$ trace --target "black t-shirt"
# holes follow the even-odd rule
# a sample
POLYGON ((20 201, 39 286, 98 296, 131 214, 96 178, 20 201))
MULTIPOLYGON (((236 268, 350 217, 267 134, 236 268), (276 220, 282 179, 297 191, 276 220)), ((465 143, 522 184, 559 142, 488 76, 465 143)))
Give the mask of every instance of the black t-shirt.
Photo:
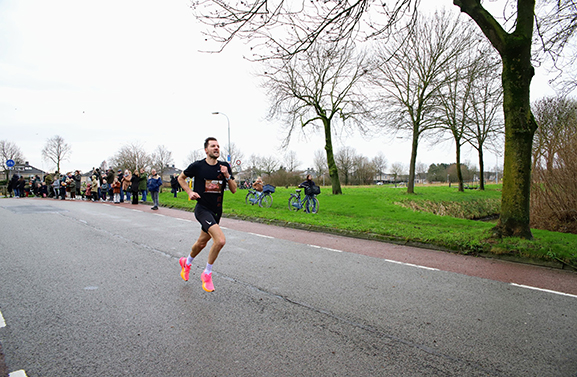
POLYGON ((222 213, 222 203, 223 195, 226 185, 226 181, 225 177, 220 170, 222 166, 226 166, 232 180, 232 171, 230 166, 227 162, 217 161, 217 165, 209 165, 204 158, 191 164, 183 171, 184 175, 190 178, 194 178, 194 184, 193 191, 201 195, 197 202, 208 209, 216 213, 222 213))

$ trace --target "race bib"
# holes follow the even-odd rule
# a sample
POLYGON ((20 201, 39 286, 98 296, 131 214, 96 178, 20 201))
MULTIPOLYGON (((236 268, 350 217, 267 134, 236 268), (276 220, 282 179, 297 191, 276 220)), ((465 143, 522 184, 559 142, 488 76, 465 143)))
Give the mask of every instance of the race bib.
POLYGON ((205 180, 205 193, 207 193, 220 194, 223 190, 222 191, 223 185, 223 181, 221 180, 205 180))

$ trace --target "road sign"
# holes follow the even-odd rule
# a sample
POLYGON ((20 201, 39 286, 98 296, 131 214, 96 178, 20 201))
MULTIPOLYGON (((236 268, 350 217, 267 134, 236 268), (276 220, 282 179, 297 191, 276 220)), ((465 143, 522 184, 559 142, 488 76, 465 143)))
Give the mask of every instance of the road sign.
POLYGON ((236 160, 236 164, 239 165, 241 165, 241 161, 240 160, 236 160))
POLYGON ((6 166, 9 167, 13 167, 15 165, 15 161, 10 159, 6 161, 6 166))

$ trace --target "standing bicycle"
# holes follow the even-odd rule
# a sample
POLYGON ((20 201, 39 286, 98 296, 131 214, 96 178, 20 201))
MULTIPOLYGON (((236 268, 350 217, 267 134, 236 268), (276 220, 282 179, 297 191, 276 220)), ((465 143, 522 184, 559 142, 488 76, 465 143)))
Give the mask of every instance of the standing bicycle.
POLYGON ((306 180, 297 187, 305 189, 305 196, 301 200, 300 192, 302 191, 299 189, 296 190, 296 194, 291 194, 289 201, 289 209, 293 211, 297 211, 300 209, 304 208, 305 212, 310 213, 317 213, 319 208, 319 203, 316 195, 320 194, 320 187, 316 185, 312 179, 311 175, 309 173, 306 180))
POLYGON ((245 199, 245 203, 253 205, 257 204, 261 207, 265 207, 267 208, 271 207, 273 202, 273 198, 271 194, 275 192, 275 187, 269 184, 267 184, 262 187, 262 192, 256 191, 258 190, 249 189, 245 199))

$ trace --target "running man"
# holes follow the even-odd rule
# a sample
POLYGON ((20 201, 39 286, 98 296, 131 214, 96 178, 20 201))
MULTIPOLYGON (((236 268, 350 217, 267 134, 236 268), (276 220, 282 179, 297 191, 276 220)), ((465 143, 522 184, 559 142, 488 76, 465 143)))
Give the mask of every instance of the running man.
POLYGON ((219 142, 214 137, 209 137, 204 141, 204 146, 207 157, 191 164, 179 175, 178 181, 191 200, 197 200, 194 213, 196 218, 200 223, 202 231, 199 237, 192 247, 192 251, 189 256, 180 258, 179 262, 181 266, 181 277, 188 282, 190 269, 194 258, 205 248, 211 238, 213 242, 209 252, 207 265, 201 276, 204 290, 208 292, 214 291, 214 286, 212 280, 212 266, 226 242, 225 236, 219 225, 222 212, 223 195, 226 185, 233 194, 238 189, 228 162, 218 161, 220 154, 219 142), (186 181, 187 177, 194 178, 194 191, 189 187, 186 181))

